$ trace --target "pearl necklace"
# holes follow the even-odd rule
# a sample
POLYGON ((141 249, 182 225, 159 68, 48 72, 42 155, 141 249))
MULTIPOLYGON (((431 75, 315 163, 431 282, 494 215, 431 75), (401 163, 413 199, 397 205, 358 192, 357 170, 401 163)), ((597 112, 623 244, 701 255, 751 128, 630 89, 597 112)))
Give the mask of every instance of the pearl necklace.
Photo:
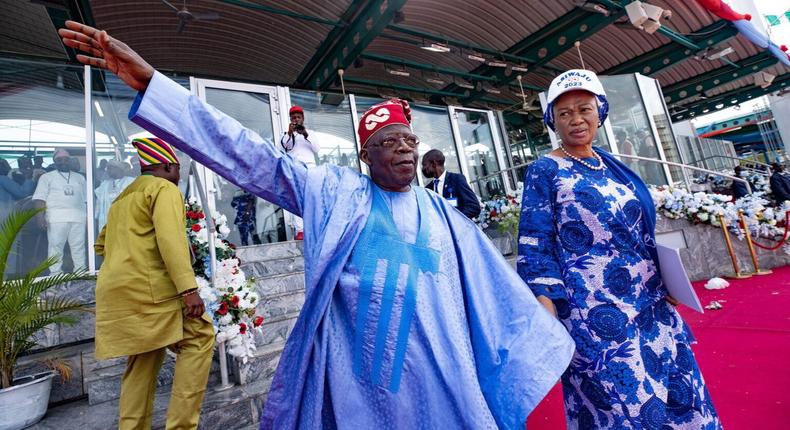
POLYGON ((603 170, 606 167, 601 157, 593 150, 593 157, 598 161, 598 165, 594 166, 587 162, 569 153, 564 147, 564 145, 560 145, 561 151, 568 157, 586 167, 592 170, 597 171, 603 170))

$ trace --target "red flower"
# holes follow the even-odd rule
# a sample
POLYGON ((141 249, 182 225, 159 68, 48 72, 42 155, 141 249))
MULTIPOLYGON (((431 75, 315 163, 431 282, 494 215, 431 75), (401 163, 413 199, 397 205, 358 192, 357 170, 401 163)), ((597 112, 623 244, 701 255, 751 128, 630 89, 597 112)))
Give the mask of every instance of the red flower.
POLYGON ((246 324, 242 322, 242 323, 239 324, 240 328, 239 330, 240 334, 245 334, 247 329, 247 328, 246 324))
POLYGON ((264 319, 262 316, 258 316, 254 319, 253 323, 255 327, 257 327, 261 326, 264 321, 264 319))
POLYGON ((203 219, 205 218, 205 214, 203 212, 200 212, 196 213, 197 218, 199 219, 203 219))
POLYGON ((238 296, 234 295, 231 299, 231 302, 233 306, 238 306, 239 302, 240 302, 240 298, 238 296))
POLYGON ((219 309, 217 311, 218 314, 222 315, 226 315, 228 312, 228 307, 227 303, 223 302, 220 305, 219 309))
POLYGON ((195 232, 199 232, 201 230, 201 226, 199 224, 195 224, 190 228, 195 232))
POLYGON ((496 209, 492 209, 489 215, 489 217, 491 217, 492 218, 497 216, 497 212, 496 209))

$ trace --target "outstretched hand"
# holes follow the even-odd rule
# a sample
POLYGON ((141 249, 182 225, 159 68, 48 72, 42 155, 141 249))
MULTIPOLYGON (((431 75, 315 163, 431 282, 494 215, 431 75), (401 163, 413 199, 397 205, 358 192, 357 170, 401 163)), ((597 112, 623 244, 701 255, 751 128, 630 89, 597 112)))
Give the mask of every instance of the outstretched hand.
POLYGON ((81 54, 76 57, 81 63, 111 71, 132 88, 138 91, 145 91, 154 73, 155 69, 126 44, 108 35, 108 33, 86 25, 72 21, 66 21, 66 28, 60 28, 58 32, 66 46, 73 48, 88 54, 86 55, 81 54))

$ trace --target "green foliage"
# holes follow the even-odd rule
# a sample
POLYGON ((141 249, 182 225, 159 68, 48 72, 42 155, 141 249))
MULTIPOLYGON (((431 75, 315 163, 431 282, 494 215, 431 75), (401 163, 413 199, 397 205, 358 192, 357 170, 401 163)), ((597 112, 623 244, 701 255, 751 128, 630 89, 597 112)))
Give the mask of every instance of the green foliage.
POLYGON ((53 324, 71 324, 75 322, 72 311, 90 311, 77 301, 59 296, 50 290, 59 285, 75 281, 95 279, 83 269, 70 273, 61 273, 51 276, 42 276, 43 273, 58 261, 58 256, 49 257, 26 274, 20 277, 7 279, 5 273, 6 266, 16 238, 25 224, 39 214, 40 209, 12 212, 0 225, 0 376, 2 389, 10 387, 13 380, 13 372, 18 358, 36 346, 35 334, 47 326, 53 324))

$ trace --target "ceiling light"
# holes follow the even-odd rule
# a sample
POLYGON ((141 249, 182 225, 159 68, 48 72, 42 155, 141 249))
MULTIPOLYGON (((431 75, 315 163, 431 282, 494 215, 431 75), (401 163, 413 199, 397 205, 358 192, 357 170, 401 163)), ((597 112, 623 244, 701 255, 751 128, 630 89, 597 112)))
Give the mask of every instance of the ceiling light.
POLYGON ((421 46, 421 49, 429 51, 434 52, 444 53, 451 52, 451 48, 446 45, 439 43, 432 43, 421 46))
POLYGON ((482 55, 473 53, 469 53, 471 54, 467 54, 467 58, 474 61, 482 62, 486 62, 486 59, 482 55))
POLYGON ((100 117, 104 117, 104 114, 98 101, 94 101, 94 105, 99 116, 100 117))
POLYGON ((505 68, 507 67, 507 63, 500 61, 494 60, 493 60, 486 62, 486 64, 491 67, 505 68))
POLYGON ((410 72, 409 72, 404 68, 396 69, 398 68, 386 68, 388 73, 398 76, 408 77, 410 76, 410 72))
POLYGON ((734 52, 734 49, 731 47, 727 47, 723 49, 706 56, 707 59, 712 60, 716 60, 728 55, 734 52))
POLYGON ((602 5, 596 3, 592 3, 588 1, 584 1, 583 3, 577 5, 577 7, 587 11, 603 14, 605 16, 610 16, 610 11, 602 5))
POLYGON ((468 89, 472 90, 475 89, 475 85, 469 82, 461 80, 455 82, 456 85, 461 88, 468 89))
POLYGON ((484 88, 485 92, 492 94, 501 94, 501 92, 499 89, 492 87, 488 87, 484 88))
POLYGON ((528 67, 519 65, 513 65, 512 67, 511 65, 511 70, 518 72, 523 72, 525 73, 529 71, 528 67))
POLYGON ((425 79, 427 81, 426 82, 440 85, 444 85, 446 82, 440 78, 438 77, 429 77, 425 79))

